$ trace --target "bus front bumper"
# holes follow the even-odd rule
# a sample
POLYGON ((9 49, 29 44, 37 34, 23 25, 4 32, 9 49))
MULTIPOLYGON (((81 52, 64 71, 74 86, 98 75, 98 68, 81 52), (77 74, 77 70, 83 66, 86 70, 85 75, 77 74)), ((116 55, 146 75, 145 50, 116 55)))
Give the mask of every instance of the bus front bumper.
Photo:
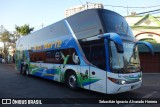
POLYGON ((129 84, 119 85, 111 83, 110 82, 112 81, 108 81, 107 84, 108 88, 107 89, 107 94, 113 94, 120 93, 128 91, 134 90, 140 87, 141 87, 142 81, 137 82, 135 83, 129 84), (113 85, 108 85, 111 84, 113 85))

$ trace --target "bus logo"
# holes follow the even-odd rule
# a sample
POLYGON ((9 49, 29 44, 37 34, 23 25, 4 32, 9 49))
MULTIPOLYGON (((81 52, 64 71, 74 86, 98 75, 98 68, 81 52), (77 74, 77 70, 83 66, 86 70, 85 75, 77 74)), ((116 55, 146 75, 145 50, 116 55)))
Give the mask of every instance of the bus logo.
POLYGON ((11 104, 11 99, 2 99, 2 104, 11 104))

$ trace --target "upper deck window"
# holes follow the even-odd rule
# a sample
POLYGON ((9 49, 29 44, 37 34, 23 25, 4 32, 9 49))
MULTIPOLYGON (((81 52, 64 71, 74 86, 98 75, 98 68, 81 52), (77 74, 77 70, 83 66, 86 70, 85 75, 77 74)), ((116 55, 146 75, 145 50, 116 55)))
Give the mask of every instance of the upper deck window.
POLYGON ((99 30, 103 28, 102 27, 101 23, 98 13, 99 12, 95 9, 89 9, 87 10, 86 10, 77 14, 74 15, 68 18, 67 17, 67 21, 68 21, 70 25, 78 40, 94 36, 99 34, 99 30))
POLYGON ((103 20, 105 27, 107 31, 108 32, 112 32, 125 36, 132 36, 133 38, 133 34, 131 29, 125 19, 125 18, 118 14, 114 12, 110 11, 104 11, 103 9, 102 14, 103 20))

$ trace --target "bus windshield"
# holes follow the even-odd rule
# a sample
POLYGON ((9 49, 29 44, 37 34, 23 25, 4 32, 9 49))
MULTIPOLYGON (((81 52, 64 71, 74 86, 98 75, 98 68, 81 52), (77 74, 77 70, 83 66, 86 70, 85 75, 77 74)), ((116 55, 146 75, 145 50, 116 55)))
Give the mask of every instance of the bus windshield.
POLYGON ((133 34, 131 29, 128 25, 124 17, 123 17, 116 13, 110 11, 104 12, 106 11, 102 12, 103 19, 105 26, 105 27, 107 31, 108 32, 112 32, 122 35, 133 37, 133 34))
POLYGON ((139 71, 140 63, 139 59, 138 50, 136 46, 134 49, 134 44, 129 42, 124 42, 123 45, 124 49, 124 53, 118 53, 116 49, 116 47, 114 43, 114 42, 111 41, 110 44, 110 62, 111 68, 113 72, 122 72, 126 73, 131 72, 135 72, 139 71))

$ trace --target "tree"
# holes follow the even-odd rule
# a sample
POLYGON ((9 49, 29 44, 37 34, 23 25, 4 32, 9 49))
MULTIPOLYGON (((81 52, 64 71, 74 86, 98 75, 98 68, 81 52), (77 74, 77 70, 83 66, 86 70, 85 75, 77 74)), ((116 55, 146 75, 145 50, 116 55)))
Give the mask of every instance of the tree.
POLYGON ((30 33, 32 33, 30 32, 34 30, 34 27, 30 28, 30 26, 26 24, 22 26, 17 26, 15 27, 16 31, 19 35, 26 35, 30 33))
POLYGON ((3 42, 4 45, 3 50, 3 54, 5 59, 7 59, 8 51, 9 47, 11 43, 11 39, 10 39, 12 35, 10 32, 4 29, 3 32, 0 32, 0 41, 3 42))
POLYGON ((0 54, 1 56, 3 52, 3 48, 1 47, 0 47, 0 54))

